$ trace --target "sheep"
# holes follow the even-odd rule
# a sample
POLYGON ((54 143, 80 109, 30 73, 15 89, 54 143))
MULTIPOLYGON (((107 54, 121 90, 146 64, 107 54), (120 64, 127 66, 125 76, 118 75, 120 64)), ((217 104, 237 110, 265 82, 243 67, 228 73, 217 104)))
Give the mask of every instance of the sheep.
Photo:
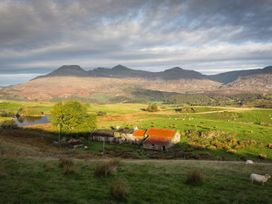
POLYGON ((254 161, 250 160, 246 160, 246 164, 254 164, 254 161))
POLYGON ((263 175, 261 175, 253 173, 250 175, 250 179, 252 183, 255 181, 263 184, 262 185, 264 185, 264 183, 268 181, 269 178, 271 178, 271 176, 267 174, 263 175))

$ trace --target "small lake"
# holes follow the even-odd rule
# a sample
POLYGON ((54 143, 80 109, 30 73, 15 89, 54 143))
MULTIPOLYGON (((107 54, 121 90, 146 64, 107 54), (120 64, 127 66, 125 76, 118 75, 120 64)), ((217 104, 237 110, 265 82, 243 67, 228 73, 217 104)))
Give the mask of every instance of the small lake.
POLYGON ((18 127, 30 126, 33 125, 44 124, 49 123, 49 119, 47 115, 43 116, 31 116, 14 118, 14 120, 18 127))

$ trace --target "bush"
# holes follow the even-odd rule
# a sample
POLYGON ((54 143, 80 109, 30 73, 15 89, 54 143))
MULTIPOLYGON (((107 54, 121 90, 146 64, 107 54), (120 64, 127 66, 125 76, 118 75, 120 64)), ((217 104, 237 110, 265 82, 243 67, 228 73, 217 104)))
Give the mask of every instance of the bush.
POLYGON ((39 115, 41 114, 40 109, 39 107, 22 107, 24 108, 19 108, 19 109, 16 114, 18 116, 30 116, 39 115))
POLYGON ((266 146, 270 149, 272 149, 272 143, 270 143, 266 146))
POLYGON ((185 183, 189 185, 196 186, 198 186, 202 184, 203 182, 203 177, 200 171, 198 170, 194 170, 190 172, 189 173, 187 176, 187 178, 185 183))
POLYGON ((64 175, 66 175, 70 174, 74 172, 73 168, 74 164, 72 160, 70 159, 64 158, 60 158, 59 161, 59 165, 63 170, 64 175))
POLYGON ((7 120, 0 123, 0 128, 7 129, 14 129, 18 128, 18 127, 14 120, 7 120))
POLYGON ((158 105, 154 103, 155 104, 149 104, 146 110, 146 111, 151 112, 155 112, 159 111, 158 105))
POLYGON ((5 170, 3 167, 0 167, 0 178, 8 176, 8 172, 7 174, 6 168, 5 170))
POLYGON ((45 163, 44 166, 44 170, 47 172, 55 170, 54 169, 54 165, 51 163, 45 163))
POLYGON ((110 193, 113 198, 117 200, 122 200, 127 199, 127 198, 129 194, 129 185, 127 180, 122 178, 118 178, 116 179, 111 183, 110 188, 110 193))
POLYGON ((119 167, 120 161, 118 160, 110 160, 112 161, 105 162, 96 166, 96 168, 94 174, 97 177, 104 177, 112 175, 116 173, 117 171, 118 165, 119 167))
POLYGON ((230 149, 226 151, 231 154, 235 154, 237 151, 234 149, 230 149))
POLYGON ((0 117, 12 117, 15 115, 11 112, 3 111, 0 112, 0 117))
POLYGON ((259 159, 263 160, 267 158, 267 156, 263 154, 260 154, 258 155, 259 159))
POLYGON ((106 116, 108 114, 106 112, 102 111, 98 111, 97 114, 97 116, 106 116))

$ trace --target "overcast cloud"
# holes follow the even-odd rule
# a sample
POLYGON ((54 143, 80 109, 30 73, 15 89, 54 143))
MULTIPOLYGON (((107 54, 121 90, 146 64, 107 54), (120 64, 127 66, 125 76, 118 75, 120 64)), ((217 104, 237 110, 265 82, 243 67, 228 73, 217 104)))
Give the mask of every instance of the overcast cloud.
POLYGON ((259 68, 272 64, 272 0, 172 0, 167 1, 153 0, 89 0, 67 1, 57 0, 1 0, 0 5, 0 85, 4 85, 21 82, 39 74, 47 73, 64 64, 77 64, 86 69, 97 67, 111 67, 117 64, 122 64, 135 69, 143 69, 153 71, 158 71, 175 66, 179 66, 186 69, 192 69, 209 74, 238 69, 259 68))

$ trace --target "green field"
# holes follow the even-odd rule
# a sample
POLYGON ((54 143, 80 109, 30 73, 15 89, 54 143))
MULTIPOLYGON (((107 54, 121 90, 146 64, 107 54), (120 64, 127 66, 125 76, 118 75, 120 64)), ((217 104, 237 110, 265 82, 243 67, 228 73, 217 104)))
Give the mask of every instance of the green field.
MULTIPOLYGON (((88 113, 95 114, 98 112, 105 112, 104 116, 98 116, 98 120, 97 124, 98 128, 107 128, 119 126, 124 127, 133 127, 144 128, 155 127, 175 129, 181 133, 181 143, 175 147, 173 151, 179 152, 187 149, 191 153, 200 152, 211 155, 215 158, 225 157, 231 159, 243 157, 257 159, 260 154, 268 159, 272 159, 272 151, 266 146, 272 142, 272 109, 243 108, 231 107, 193 106, 194 112, 188 111, 192 107, 183 107, 186 112, 176 112, 177 105, 165 104, 160 104, 160 111, 152 113, 140 110, 146 108, 147 104, 88 104, 88 113), (215 144, 211 139, 207 139, 195 136, 198 134, 207 135, 218 135, 213 139, 219 144, 215 144), (195 151, 190 150, 196 146, 195 151)), ((27 110, 26 113, 34 114, 38 114, 42 112, 45 114, 50 114, 50 110, 54 104, 50 102, 29 102, 7 101, 0 101, 0 112, 10 112, 15 114, 19 109, 27 110)), ((54 131, 54 127, 46 125, 41 127, 43 131, 54 131)), ((12 119, 9 117, 1 117, 0 121, 12 119)), ((133 152, 135 147, 131 147, 133 152)))
MULTIPOLYGON (((257 184, 251 184, 249 180, 249 173, 272 174, 272 150, 266 146, 272 142, 272 109, 198 106, 194 106, 194 112, 190 111, 191 107, 183 107, 185 112, 176 112, 177 106, 169 104, 160 104, 160 111, 151 113, 142 110, 148 104, 88 104, 88 113, 93 114, 104 112, 103 116, 97 116, 97 128, 108 128, 112 126, 148 128, 155 127, 177 129, 182 135, 180 143, 175 146, 167 152, 160 152, 149 150, 145 150, 138 146, 127 144, 105 144, 104 148, 102 142, 95 142, 82 138, 87 149, 80 148, 73 149, 55 146, 53 142, 58 136, 57 131, 51 124, 39 125, 16 129, 0 129, 0 191, 1 203, 159 203, 271 203, 272 183, 270 179, 264 186, 257 184), (111 158, 121 158, 121 163, 116 174, 108 177, 99 178, 94 176, 95 170, 100 163, 111 158), (125 179, 127 183, 128 194, 125 200, 117 200, 109 194, 112 183, 119 178, 125 179), (202 184, 197 186, 186 184, 187 175, 195 170, 201 173, 202 184), (68 158, 73 161, 70 174, 64 175, 64 169, 59 166, 59 158, 68 158), (244 159, 252 159, 257 162, 253 165, 245 165, 244 159), (260 153, 265 158, 259 159, 260 153)), ((34 102, 0 101, 0 122, 12 120, 12 114, 16 114, 20 109, 24 115, 38 115, 42 113, 48 115, 54 103, 48 102, 34 102)))
POLYGON ((2 203, 121 203, 223 203, 271 203, 272 182, 268 182, 263 186, 259 184, 251 184, 249 178, 250 173, 254 172, 261 173, 271 172, 272 167, 271 164, 261 164, 248 166, 243 163, 196 161, 154 161, 123 160, 115 175, 103 178, 98 178, 93 175, 97 164, 102 161, 93 161, 75 160, 72 173, 67 175, 63 175, 63 169, 59 167, 58 160, 52 159, 20 159, 0 158, 1 167, 0 178, 0 195, 2 203), (125 200, 120 201, 113 198, 110 194, 110 184, 117 178, 127 179, 129 193, 125 200), (202 185, 198 186, 192 186, 185 183, 187 174, 197 169, 201 173, 203 180, 202 185))

